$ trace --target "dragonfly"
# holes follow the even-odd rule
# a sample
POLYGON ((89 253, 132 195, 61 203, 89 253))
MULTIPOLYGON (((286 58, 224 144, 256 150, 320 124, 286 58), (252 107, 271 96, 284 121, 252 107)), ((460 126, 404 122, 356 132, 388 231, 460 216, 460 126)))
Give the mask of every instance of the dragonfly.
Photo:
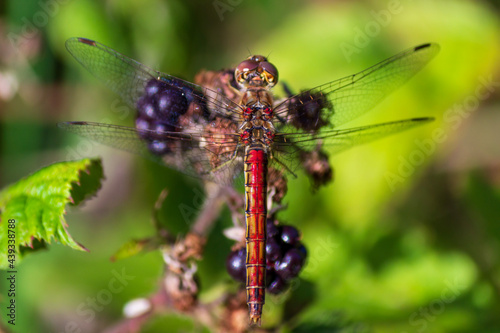
POLYGON ((254 55, 244 60, 234 68, 218 72, 205 72, 196 84, 152 69, 98 42, 84 38, 72 38, 66 41, 66 48, 78 62, 137 111, 134 127, 80 121, 59 123, 59 127, 103 144, 145 156, 173 169, 225 186, 231 186, 237 177, 243 173, 245 202, 244 206, 246 249, 246 289, 250 323, 260 325, 265 298, 266 262, 266 222, 268 211, 268 188, 271 181, 271 170, 277 170, 285 175, 294 174, 314 153, 324 149, 331 155, 352 147, 433 121, 431 117, 406 119, 345 129, 345 124, 369 111, 390 93, 405 83, 426 65, 439 52, 439 45, 431 43, 423 44, 402 52, 358 73, 294 94, 285 89, 288 96, 277 100, 271 91, 278 83, 279 76, 277 68, 264 56, 254 55))

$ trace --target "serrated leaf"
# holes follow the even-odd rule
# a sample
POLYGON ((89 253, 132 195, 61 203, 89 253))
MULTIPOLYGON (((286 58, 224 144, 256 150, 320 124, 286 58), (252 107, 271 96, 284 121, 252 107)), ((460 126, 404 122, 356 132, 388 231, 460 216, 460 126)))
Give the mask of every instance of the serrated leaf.
POLYGON ((100 159, 84 159, 79 161, 63 162, 50 165, 11 185, 0 192, 0 249, 0 269, 5 269, 9 267, 7 259, 7 251, 9 243, 9 230, 13 230, 15 235, 15 264, 17 265, 25 254, 44 248, 53 241, 59 242, 74 249, 88 251, 85 247, 75 241, 67 231, 67 226, 64 216, 67 203, 76 205, 96 193, 100 187, 103 176, 102 165, 100 159), (8 223, 14 219, 16 223, 8 223), (15 225, 15 228, 9 227, 15 225))

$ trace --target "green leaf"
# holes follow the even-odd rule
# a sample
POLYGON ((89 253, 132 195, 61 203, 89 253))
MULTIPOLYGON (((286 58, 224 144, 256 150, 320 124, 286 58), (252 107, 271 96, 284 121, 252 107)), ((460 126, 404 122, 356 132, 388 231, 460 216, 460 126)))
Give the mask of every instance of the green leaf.
POLYGON ((100 159, 84 159, 79 161, 63 162, 50 165, 11 185, 0 192, 0 250, 0 269, 12 268, 8 260, 14 257, 7 257, 9 245, 13 245, 15 239, 15 265, 19 264, 23 257, 28 254, 44 248, 53 241, 59 242, 74 249, 88 251, 85 247, 75 241, 67 231, 67 225, 64 217, 66 204, 77 205, 97 192, 100 187, 103 176, 102 165, 100 159))

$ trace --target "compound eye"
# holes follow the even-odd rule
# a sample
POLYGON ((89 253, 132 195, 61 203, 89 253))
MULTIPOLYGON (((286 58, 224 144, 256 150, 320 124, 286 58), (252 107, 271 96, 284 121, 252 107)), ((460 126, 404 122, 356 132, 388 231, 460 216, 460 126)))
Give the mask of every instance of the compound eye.
POLYGON ((239 83, 243 83, 247 78, 249 72, 253 71, 258 67, 258 63, 252 60, 248 59, 243 61, 236 67, 235 72, 235 77, 237 82, 239 83))
POLYGON ((258 62, 251 60, 248 59, 243 61, 237 66, 236 70, 240 72, 245 72, 255 70, 258 66, 258 62))
POLYGON ((255 55, 248 58, 256 62, 260 62, 267 61, 267 58, 261 55, 255 55))
POLYGON ((274 85, 277 83, 278 79, 278 71, 276 67, 270 63, 266 61, 264 61, 259 64, 259 67, 262 71, 265 76, 267 81, 270 85, 274 85))

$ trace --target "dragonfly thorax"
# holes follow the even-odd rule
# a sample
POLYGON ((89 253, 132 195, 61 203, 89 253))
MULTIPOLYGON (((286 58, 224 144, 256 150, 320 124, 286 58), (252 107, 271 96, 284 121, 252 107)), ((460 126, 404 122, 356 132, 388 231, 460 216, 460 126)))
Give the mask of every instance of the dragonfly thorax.
POLYGON ((243 118, 245 121, 249 121, 253 119, 258 119, 260 118, 267 121, 271 119, 273 115, 272 112, 273 98, 270 92, 266 89, 258 88, 260 89, 250 88, 244 92, 242 96, 240 105, 242 105, 243 111, 243 118))
POLYGON ((269 146, 273 141, 275 133, 275 129, 272 123, 273 111, 273 99, 270 91, 264 88, 248 88, 243 94, 241 99, 242 115, 243 121, 240 127, 240 139, 242 143, 246 145, 253 144, 259 144, 269 146))
POLYGON ((240 127, 240 139, 242 143, 246 145, 257 144, 268 146, 274 141, 275 129, 267 114, 272 112, 271 107, 256 107, 254 108, 248 107, 244 110, 249 113, 248 120, 245 120, 240 127))
POLYGON ((249 127, 242 130, 240 135, 240 139, 243 144, 247 146, 257 146, 266 148, 268 150, 274 139, 275 134, 274 133, 274 128, 268 128, 264 126, 254 126, 250 125, 249 127))

